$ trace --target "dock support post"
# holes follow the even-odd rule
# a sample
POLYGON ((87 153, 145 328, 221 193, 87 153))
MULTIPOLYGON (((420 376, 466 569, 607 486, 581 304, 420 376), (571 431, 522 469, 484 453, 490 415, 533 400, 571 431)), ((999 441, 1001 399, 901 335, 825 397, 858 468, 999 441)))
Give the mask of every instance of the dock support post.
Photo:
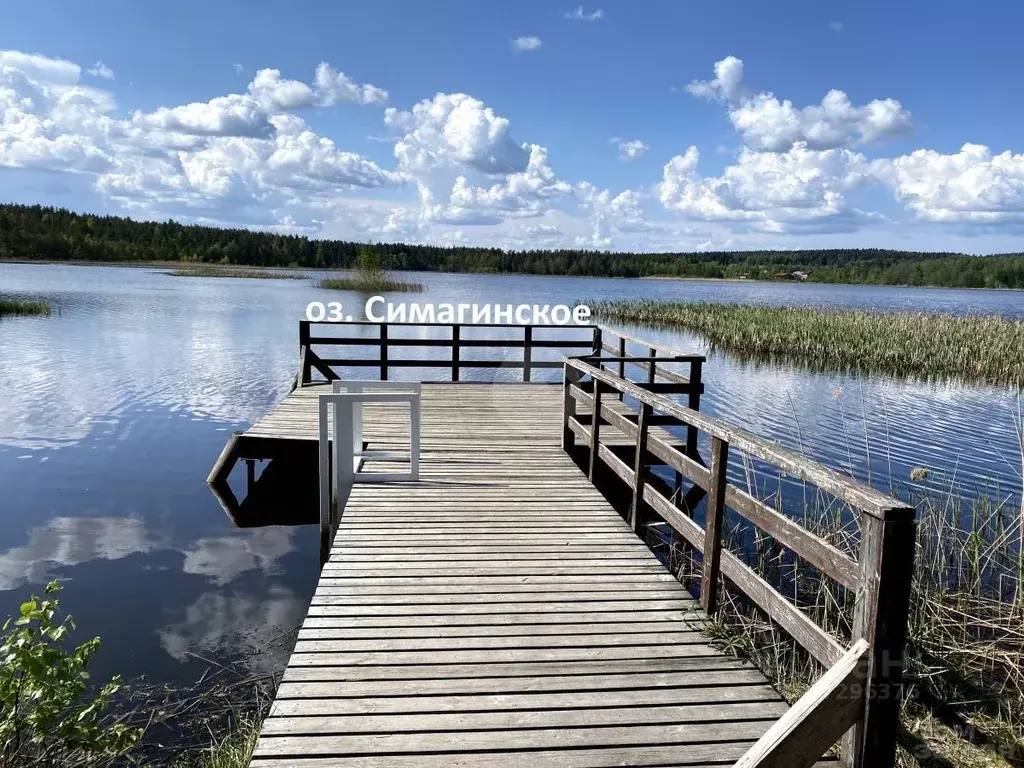
POLYGON ((380 323, 380 381, 388 381, 388 327, 386 323, 380 323))
POLYGON ((237 461, 238 442, 243 434, 241 431, 234 431, 222 450, 212 469, 207 478, 207 483, 211 485, 223 482, 226 482, 228 476, 237 461))

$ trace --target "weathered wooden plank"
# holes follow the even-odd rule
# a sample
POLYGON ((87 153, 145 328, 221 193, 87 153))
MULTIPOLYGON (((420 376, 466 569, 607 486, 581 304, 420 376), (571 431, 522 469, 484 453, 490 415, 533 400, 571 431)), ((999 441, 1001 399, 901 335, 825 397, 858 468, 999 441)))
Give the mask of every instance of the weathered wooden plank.
POLYGON ((695 619, 701 615, 689 607, 669 610, 639 610, 634 607, 629 611, 607 611, 597 612, 584 610, 576 611, 517 613, 507 612, 487 614, 476 613, 417 615, 340 616, 318 610, 309 612, 308 617, 330 616, 349 627, 402 627, 480 625, 535 624, 562 624, 570 622, 587 623, 616 623, 624 620, 682 622, 695 619))
POLYGON ((656 644, 672 646, 690 644, 706 644, 708 638, 699 631, 678 631, 658 634, 648 633, 641 635, 590 635, 490 637, 445 637, 428 639, 384 638, 375 638, 363 640, 341 639, 330 637, 329 630, 302 629, 294 648, 293 653, 332 652, 381 652, 394 651, 511 649, 528 648, 585 647, 590 648, 624 646, 648 647, 656 644))
POLYGON ((264 736, 377 733, 384 734, 424 731, 513 730, 517 729, 669 724, 697 722, 708 723, 743 721, 774 720, 786 712, 787 706, 782 702, 720 703, 715 706, 659 705, 617 707, 599 704, 594 708, 553 709, 546 699, 534 702, 545 709, 461 713, 439 712, 424 714, 390 714, 386 717, 374 715, 278 716, 269 719, 262 732, 264 736))
MULTIPOLYGON (((748 663, 723 656, 711 657, 684 657, 558 662, 528 662, 472 664, 386 665, 347 665, 300 667, 288 667, 283 678, 284 682, 321 682, 333 684, 316 690, 321 697, 366 697, 368 688, 350 688, 342 683, 365 681, 407 681, 399 685, 381 685, 372 696, 404 695, 415 689, 422 693, 455 694, 470 685, 469 693, 534 692, 552 691, 667 688, 767 685, 763 676, 748 663)), ((299 693, 313 695, 306 688, 299 693)))
POLYGON ((546 592, 479 593, 445 594, 438 593, 387 595, 334 594, 324 589, 318 589, 313 599, 313 604, 326 605, 352 605, 369 604, 376 605, 399 604, 410 605, 421 604, 440 605, 444 604, 505 603, 518 602, 527 603, 571 600, 575 602, 588 603, 610 601, 635 601, 640 608, 647 601, 681 600, 680 591, 672 590, 659 591, 639 590, 621 592, 594 592, 570 593, 566 591, 546 592))
MULTIPOLYGON (((616 726, 497 731, 467 731, 458 733, 458 746, 460 750, 515 751, 520 750, 586 748, 598 746, 657 745, 672 742, 680 744, 695 744, 734 740, 758 739, 767 726, 763 721, 747 722, 719 722, 713 729, 703 724, 661 724, 654 726, 616 726)), ((260 738, 253 756, 290 756, 303 757, 316 754, 332 755, 425 753, 451 751, 452 737, 447 733, 424 732, 413 734, 396 733, 364 735, 273 736, 260 738)))
MULTIPOLYGON (((339 626, 329 617, 308 617, 300 631, 300 637, 313 636, 348 638, 459 638, 488 637, 513 638, 523 636, 550 636, 563 639, 576 635, 592 635, 598 637, 611 637, 622 636, 636 638, 646 635, 677 631, 676 627, 659 622, 629 622, 605 623, 596 625, 569 623, 554 625, 535 624, 494 626, 482 625, 425 627, 355 628, 339 626)), ((684 624, 677 629, 684 631, 692 628, 684 624)), ((694 622, 694 627, 700 627, 699 622, 694 622)))
POLYGON ((305 758, 265 758, 257 756, 251 764, 253 768, 478 768, 483 765, 492 768, 601 768, 608 766, 694 766, 727 765, 747 749, 749 742, 740 741, 716 744, 687 745, 682 749, 676 744, 665 746, 633 746, 590 749, 516 751, 501 753, 486 752, 482 753, 450 752, 432 755, 403 755, 305 758))

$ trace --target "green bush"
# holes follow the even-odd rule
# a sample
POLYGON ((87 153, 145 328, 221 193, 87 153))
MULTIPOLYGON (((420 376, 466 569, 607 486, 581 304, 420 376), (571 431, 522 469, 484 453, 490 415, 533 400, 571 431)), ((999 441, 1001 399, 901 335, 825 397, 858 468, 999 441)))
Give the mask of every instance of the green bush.
POLYGON ((54 580, 46 586, 43 599, 34 595, 21 605, 19 615, 5 620, 0 648, 0 767, 17 767, 104 764, 131 749, 141 738, 143 728, 130 728, 117 722, 108 712, 112 698, 120 688, 121 680, 117 676, 94 693, 90 691, 88 667, 100 644, 98 636, 71 649, 66 644, 75 625, 71 615, 60 618, 58 599, 48 596, 59 592, 60 585, 54 580))

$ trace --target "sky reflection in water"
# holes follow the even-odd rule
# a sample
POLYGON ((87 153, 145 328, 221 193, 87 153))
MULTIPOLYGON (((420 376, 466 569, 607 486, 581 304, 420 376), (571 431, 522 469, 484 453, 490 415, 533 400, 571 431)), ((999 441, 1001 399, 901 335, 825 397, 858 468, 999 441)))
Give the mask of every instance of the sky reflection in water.
MULTIPOLYGON (((269 652, 251 657, 256 668, 274 667, 286 650, 274 641, 302 619, 318 571, 316 527, 237 528, 225 515, 203 481, 231 430, 245 427, 286 393, 297 366, 297 322, 309 300, 342 300, 348 314, 361 316, 364 296, 325 292, 303 281, 174 278, 152 269, 0 264, 0 291, 48 298, 60 309, 52 318, 6 318, 0 324, 0 610, 9 614, 27 594, 55 576, 66 582, 64 602, 80 622, 79 638, 100 634, 105 641, 97 663, 100 674, 148 675, 157 680, 189 682, 207 665, 200 657, 225 659, 258 647, 269 652)), ((705 368, 707 390, 702 409, 823 460, 880 483, 891 474, 905 481, 915 465, 936 469, 929 483, 955 482, 970 490, 993 482, 1008 494, 1020 489, 1020 455, 1014 425, 1015 394, 1003 389, 809 372, 795 367, 746 363, 714 353, 705 368)), ((428 290, 407 299, 422 302, 557 303, 636 296, 1024 316, 1021 293, 783 284, 653 281, 427 274, 418 277, 428 290)), ((636 335, 691 350, 704 348, 698 338, 665 330, 629 329, 636 335)))

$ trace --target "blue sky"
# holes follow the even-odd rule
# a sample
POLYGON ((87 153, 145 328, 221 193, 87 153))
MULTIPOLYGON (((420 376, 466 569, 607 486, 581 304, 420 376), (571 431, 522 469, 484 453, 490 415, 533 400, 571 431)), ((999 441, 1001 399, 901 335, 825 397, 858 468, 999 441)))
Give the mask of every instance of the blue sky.
POLYGON ((1024 12, 1012 4, 965 7, 950 3, 694 3, 408 2, 362 3, 179 2, 172 4, 34 2, 7 6, 0 40, 0 198, 151 218, 167 218, 352 239, 495 245, 513 248, 576 247, 645 250, 874 246, 984 252, 1021 249, 1024 179, 1017 31, 1024 12))

